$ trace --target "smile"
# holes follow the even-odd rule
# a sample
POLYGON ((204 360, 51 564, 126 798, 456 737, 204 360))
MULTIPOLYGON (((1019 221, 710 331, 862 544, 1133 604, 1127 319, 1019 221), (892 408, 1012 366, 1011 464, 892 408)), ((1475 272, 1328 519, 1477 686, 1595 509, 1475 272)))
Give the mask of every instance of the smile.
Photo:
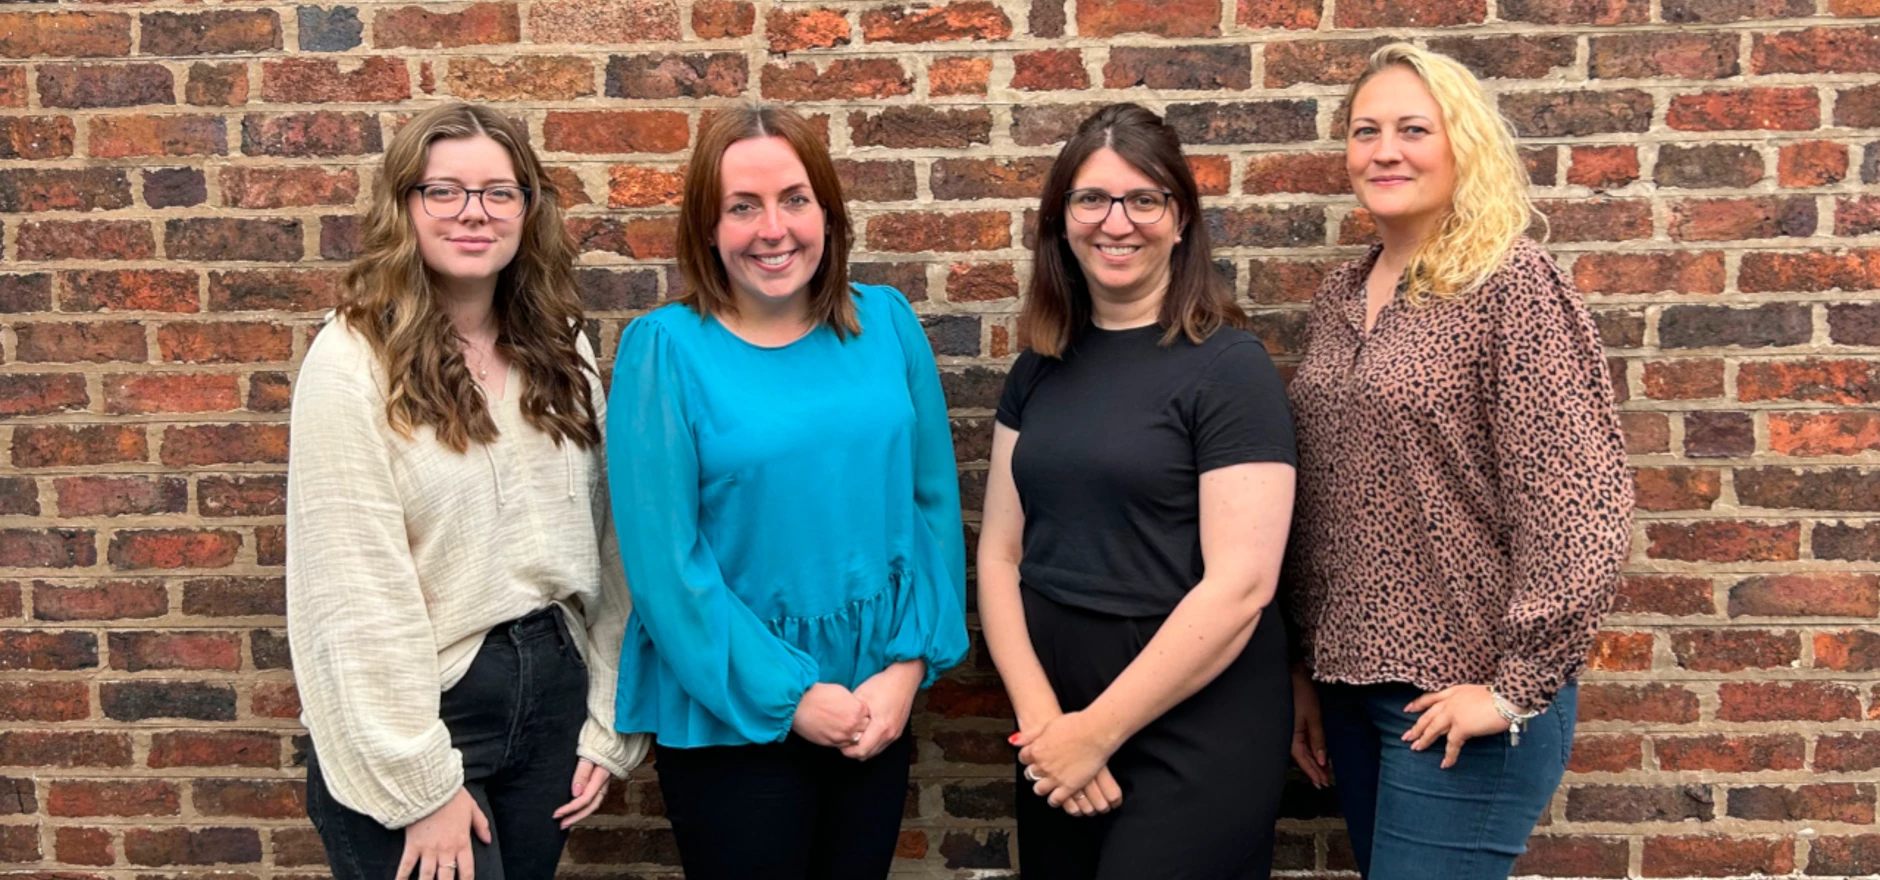
POLYGON ((751 259, 766 268, 775 269, 784 267, 791 263, 797 251, 793 250, 785 253, 764 255, 752 255, 751 259))
POLYGON ((1118 245, 1097 245, 1098 250, 1107 255, 1114 256, 1128 256, 1140 249, 1140 246, 1118 245))

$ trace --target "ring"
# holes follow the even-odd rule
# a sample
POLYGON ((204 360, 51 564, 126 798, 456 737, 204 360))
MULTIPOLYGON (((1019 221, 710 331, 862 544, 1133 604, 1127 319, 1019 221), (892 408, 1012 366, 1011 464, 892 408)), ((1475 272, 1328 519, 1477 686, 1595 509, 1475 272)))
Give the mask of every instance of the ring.
POLYGON ((862 738, 862 733, 855 733, 851 740, 851 745, 858 745, 862 738))
POLYGON ((439 871, 443 871, 448 870, 453 872, 457 870, 457 866, 454 862, 450 864, 440 864, 437 869, 439 871))
POLYGON ((1023 774, 1027 780, 1035 782, 1040 781, 1040 777, 1036 773, 1033 767, 1026 764, 1023 774))

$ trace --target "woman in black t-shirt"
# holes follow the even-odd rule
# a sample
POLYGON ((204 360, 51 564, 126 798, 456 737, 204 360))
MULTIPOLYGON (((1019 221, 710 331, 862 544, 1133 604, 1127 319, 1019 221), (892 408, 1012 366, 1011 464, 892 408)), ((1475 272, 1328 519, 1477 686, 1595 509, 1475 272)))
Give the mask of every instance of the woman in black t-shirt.
POLYGON ((1269 613, 1290 518, 1294 481, 1292 427, 1282 382, 1213 265, 1195 183, 1174 133, 1154 114, 1134 104, 1106 106, 1084 122, 1057 158, 1043 190, 1034 275, 1023 311, 1030 349, 1014 365, 1000 402, 978 560, 980 614, 988 643, 1016 710, 1022 867, 1026 880, 1265 877, 1291 735, 1291 689, 1281 616, 1269 613))

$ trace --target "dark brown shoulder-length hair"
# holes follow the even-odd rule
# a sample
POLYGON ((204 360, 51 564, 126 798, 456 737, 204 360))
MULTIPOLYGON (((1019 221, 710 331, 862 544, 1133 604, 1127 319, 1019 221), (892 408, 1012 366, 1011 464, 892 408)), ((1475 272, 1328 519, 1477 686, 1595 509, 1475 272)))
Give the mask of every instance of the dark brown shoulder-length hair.
POLYGON ((1198 345, 1223 326, 1245 328, 1250 324, 1228 285, 1212 266, 1212 249, 1200 208, 1199 190, 1175 132, 1155 113, 1130 102, 1103 107, 1085 120, 1061 150, 1047 176, 1040 202, 1034 269, 1021 317, 1028 346, 1043 357, 1061 357, 1091 320, 1091 299, 1087 281, 1066 237, 1066 196, 1079 169, 1092 154, 1106 147, 1171 193, 1182 232, 1170 255, 1169 285, 1159 312, 1158 325, 1167 330, 1160 343, 1168 345, 1183 335, 1198 345))
POLYGON ((803 117, 779 105, 754 103, 713 110, 703 124, 686 173, 680 210, 677 260, 686 288, 677 299, 703 316, 737 312, 736 298, 712 241, 722 212, 721 162, 727 150, 738 141, 771 137, 783 138, 805 167, 812 192, 826 215, 824 254, 808 286, 808 308, 811 321, 831 327, 840 339, 861 332, 849 286, 848 263, 853 237, 838 174, 822 137, 803 117))
POLYGON ((344 276, 345 298, 338 312, 369 344, 387 374, 387 421, 405 438, 421 426, 432 426, 439 441, 459 453, 500 436, 481 391, 461 357, 462 339, 438 303, 437 285, 421 258, 408 196, 422 180, 432 142, 486 135, 506 149, 527 195, 518 254, 499 274, 493 306, 500 352, 526 377, 519 406, 527 422, 559 443, 570 441, 585 449, 599 444, 601 437, 589 379, 593 370, 578 351, 582 313, 572 271, 574 251, 566 233, 556 193, 524 133, 501 114, 478 105, 455 103, 429 108, 406 123, 386 149, 363 222, 361 252, 344 276))

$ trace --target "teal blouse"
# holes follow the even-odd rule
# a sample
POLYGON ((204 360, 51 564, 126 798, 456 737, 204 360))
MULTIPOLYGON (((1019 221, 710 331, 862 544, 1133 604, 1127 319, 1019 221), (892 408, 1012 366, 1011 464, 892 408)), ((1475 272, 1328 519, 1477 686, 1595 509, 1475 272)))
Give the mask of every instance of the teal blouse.
POLYGON ((854 285, 861 334, 841 340, 826 325, 783 347, 757 347, 683 305, 671 304, 630 323, 621 340, 608 406, 607 447, 611 496, 633 608, 625 627, 617 690, 616 729, 652 733, 659 744, 681 748, 775 742, 787 737, 800 696, 818 681, 853 688, 894 662, 925 660, 927 685, 968 653, 964 608, 965 557, 957 474, 945 401, 928 339, 906 299, 891 287, 854 285))

